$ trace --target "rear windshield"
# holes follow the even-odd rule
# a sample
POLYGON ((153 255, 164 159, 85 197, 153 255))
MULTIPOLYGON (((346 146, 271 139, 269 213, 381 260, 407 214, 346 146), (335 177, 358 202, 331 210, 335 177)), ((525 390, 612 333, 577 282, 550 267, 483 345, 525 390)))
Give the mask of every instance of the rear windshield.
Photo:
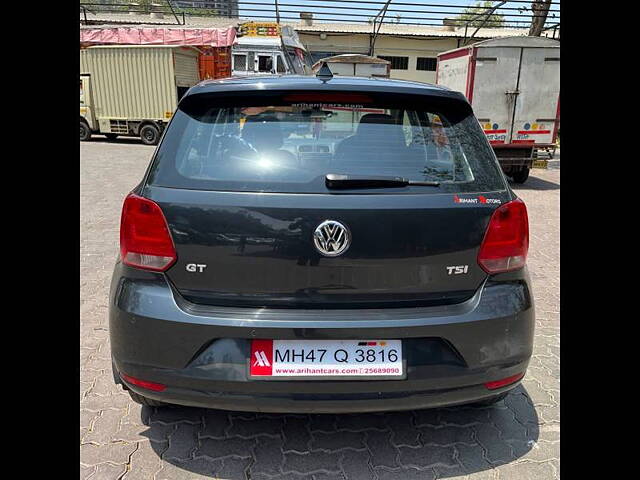
POLYGON ((330 173, 363 176, 393 176, 419 181, 438 181, 441 187, 400 187, 368 190, 380 193, 407 193, 476 192, 502 190, 505 186, 494 156, 481 128, 468 107, 462 108, 459 102, 430 101, 391 103, 363 95, 321 95, 302 94, 264 97, 258 102, 246 96, 237 100, 187 97, 174 116, 161 144, 150 172, 148 183, 161 186, 193 189, 293 193, 326 193, 325 176, 330 173))

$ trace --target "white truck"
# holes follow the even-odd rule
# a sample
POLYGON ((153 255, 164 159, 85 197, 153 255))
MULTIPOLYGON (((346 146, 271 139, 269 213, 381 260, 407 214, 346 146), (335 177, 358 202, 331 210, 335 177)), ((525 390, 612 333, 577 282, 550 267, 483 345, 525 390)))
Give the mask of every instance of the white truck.
MULTIPOLYGON (((493 148, 504 172, 518 183, 524 183, 536 159, 553 158, 560 121, 560 41, 542 37, 508 37, 483 41, 439 54, 436 72, 436 83, 461 92, 466 96, 493 148)), ((543 166, 547 160, 540 160, 543 166)))
POLYGON ((271 74, 292 74, 307 75, 311 74, 311 68, 312 64, 310 55, 291 26, 283 25, 273 22, 246 22, 238 26, 237 41, 232 48, 232 75, 237 76, 245 76, 271 74))
POLYGON ((320 59, 313 66, 312 73, 316 74, 325 62, 334 75, 347 76, 356 76, 390 78, 390 61, 375 57, 358 54, 342 54, 320 59))
POLYGON ((153 145, 158 143, 163 130, 172 116, 182 95, 192 86, 199 82, 198 50, 192 47, 133 45, 115 45, 111 46, 93 46, 80 50, 80 141, 88 140, 92 134, 102 134, 113 140, 118 136, 139 136, 144 144, 153 145))

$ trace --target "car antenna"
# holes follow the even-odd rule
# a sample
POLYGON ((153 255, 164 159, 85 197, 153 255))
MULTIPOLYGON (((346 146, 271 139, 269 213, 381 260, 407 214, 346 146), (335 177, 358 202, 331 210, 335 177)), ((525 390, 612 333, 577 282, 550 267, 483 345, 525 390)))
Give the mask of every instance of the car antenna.
POLYGON ((333 74, 330 69, 326 62, 323 62, 321 67, 315 76, 319 79, 324 82, 326 82, 332 79, 333 78, 333 74))

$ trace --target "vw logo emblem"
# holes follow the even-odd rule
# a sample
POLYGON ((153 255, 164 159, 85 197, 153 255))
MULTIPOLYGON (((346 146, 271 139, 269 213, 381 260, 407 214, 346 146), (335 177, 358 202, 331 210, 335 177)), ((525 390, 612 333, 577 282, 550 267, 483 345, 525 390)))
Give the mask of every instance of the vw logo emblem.
POLYGON ((329 257, 335 257, 340 255, 346 251, 350 246, 351 238, 349 230, 345 225, 337 221, 331 220, 325 220, 317 226, 314 232, 313 238, 316 249, 323 255, 329 257))

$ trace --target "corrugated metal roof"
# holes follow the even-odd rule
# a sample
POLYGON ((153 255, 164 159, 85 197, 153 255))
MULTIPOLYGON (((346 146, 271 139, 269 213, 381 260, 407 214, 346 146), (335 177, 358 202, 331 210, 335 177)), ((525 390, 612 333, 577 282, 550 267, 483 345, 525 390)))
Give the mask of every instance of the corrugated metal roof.
MULTIPOLYGON (((119 26, 126 24, 145 25, 152 26, 160 24, 166 28, 183 28, 187 27, 216 28, 235 26, 250 19, 212 17, 200 17, 185 15, 185 25, 178 25, 172 15, 165 14, 163 19, 152 18, 148 15, 139 15, 119 14, 98 12, 94 14, 87 12, 87 21, 99 22, 104 26, 110 25, 119 26)), ((432 37, 445 37, 462 38, 466 35, 464 27, 429 26, 394 24, 382 24, 379 34, 386 35, 432 37)), ((337 33, 370 34, 373 30, 373 25, 363 23, 359 24, 345 23, 316 23, 309 25, 299 22, 281 22, 282 25, 288 25, 294 28, 298 33, 337 33)), ((509 28, 482 28, 475 34, 474 38, 485 39, 500 37, 527 36, 529 29, 509 28)), ((468 27, 466 36, 469 36, 475 31, 475 27, 468 27)), ((80 12, 80 20, 84 20, 84 16, 80 12)), ((84 25, 80 28, 91 28, 84 25)), ((177 16, 182 20, 182 15, 177 16)))
MULTIPOLYGON (((408 25, 396 24, 382 24, 378 34, 389 35, 410 36, 447 37, 465 37, 465 29, 457 27, 408 25)), ((368 34, 373 32, 373 25, 369 24, 325 23, 315 23, 310 26, 299 23, 291 24, 299 33, 359 33, 368 34)), ((484 39, 489 38, 511 36, 526 36, 528 33, 528 29, 505 28, 482 28, 476 33, 475 38, 480 38, 484 39)), ((467 36, 469 36, 475 31, 474 27, 467 28, 467 36)))

